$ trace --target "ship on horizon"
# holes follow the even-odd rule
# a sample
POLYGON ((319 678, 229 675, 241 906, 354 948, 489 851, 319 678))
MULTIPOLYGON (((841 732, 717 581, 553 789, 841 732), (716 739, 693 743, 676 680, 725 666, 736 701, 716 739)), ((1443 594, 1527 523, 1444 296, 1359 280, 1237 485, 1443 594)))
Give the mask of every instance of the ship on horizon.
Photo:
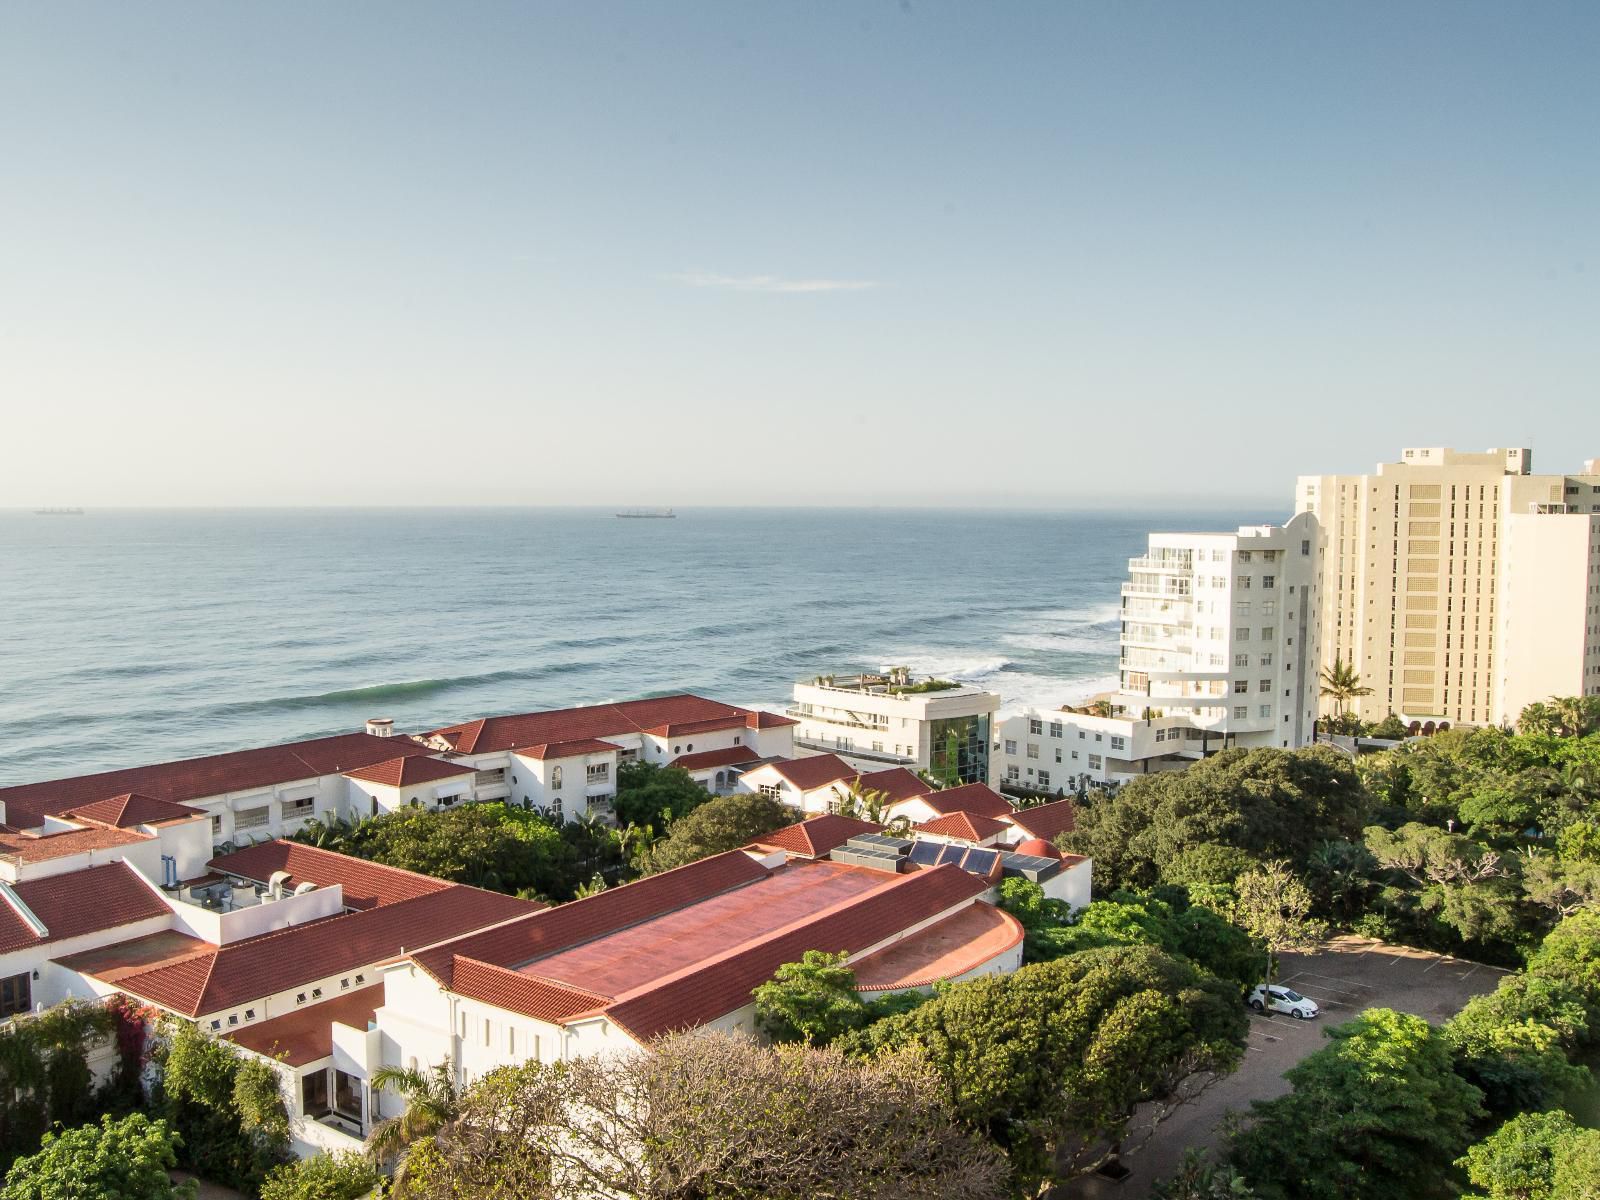
POLYGON ((85 510, 80 507, 45 507, 34 510, 34 515, 45 516, 85 516, 85 510))
POLYGON ((674 519, 676 515, 672 508, 631 508, 618 511, 615 516, 619 518, 632 519, 674 519))

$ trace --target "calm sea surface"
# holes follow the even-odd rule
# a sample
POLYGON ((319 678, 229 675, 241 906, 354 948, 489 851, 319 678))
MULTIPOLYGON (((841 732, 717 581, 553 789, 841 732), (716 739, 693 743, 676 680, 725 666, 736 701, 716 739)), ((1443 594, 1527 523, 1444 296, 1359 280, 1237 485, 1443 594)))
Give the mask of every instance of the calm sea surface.
POLYGON ((0 514, 0 782, 6 784, 358 729, 367 716, 391 716, 406 730, 477 716, 689 690, 749 706, 781 707, 795 678, 896 664, 979 683, 1001 693, 1008 708, 1080 697, 1115 676, 1118 586, 1149 530, 1218 529, 1282 516, 1266 512, 1097 514, 880 510, 682 510, 676 520, 617 520, 610 510, 428 510, 93 511, 82 517, 0 514))

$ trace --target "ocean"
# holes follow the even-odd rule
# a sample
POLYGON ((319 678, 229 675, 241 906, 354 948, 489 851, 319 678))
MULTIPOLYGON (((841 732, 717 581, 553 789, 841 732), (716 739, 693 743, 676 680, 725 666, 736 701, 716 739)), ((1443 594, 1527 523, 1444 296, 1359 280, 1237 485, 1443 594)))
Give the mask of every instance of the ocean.
POLYGON ((1116 672, 1119 583, 1150 530, 1223 529, 1282 517, 1278 512, 1091 513, 902 510, 686 509, 673 520, 617 520, 611 509, 287 510, 92 510, 82 517, 0 512, 0 785, 355 730, 370 716, 390 716, 406 731, 482 716, 688 690, 748 706, 781 709, 795 679, 899 664, 999 691, 1006 710, 1078 699, 1112 683, 1116 672))

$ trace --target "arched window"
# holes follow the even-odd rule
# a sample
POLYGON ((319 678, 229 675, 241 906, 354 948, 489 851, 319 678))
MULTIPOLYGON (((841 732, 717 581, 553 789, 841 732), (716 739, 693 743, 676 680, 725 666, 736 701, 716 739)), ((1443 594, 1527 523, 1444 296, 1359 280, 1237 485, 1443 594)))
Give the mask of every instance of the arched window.
POLYGON ((563 785, 563 768, 558 765, 552 768, 551 777, 551 785, 552 789, 560 789, 563 785))

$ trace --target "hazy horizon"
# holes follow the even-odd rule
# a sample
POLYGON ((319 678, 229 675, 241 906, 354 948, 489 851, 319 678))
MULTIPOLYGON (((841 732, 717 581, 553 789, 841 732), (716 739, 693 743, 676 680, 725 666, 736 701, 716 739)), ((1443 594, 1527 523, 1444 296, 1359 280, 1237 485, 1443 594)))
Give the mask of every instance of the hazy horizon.
POLYGON ((0 145, 11 184, 0 191, 1 507, 713 505, 1110 508, 1290 503, 1297 474, 1366 471, 1410 445, 1534 446, 1538 470, 1564 470, 1600 453, 1600 71, 1600 6, 1466 2, 1373 6, 871 3, 658 5, 634 2, 219 6, 83 2, 0 10, 0 145))

